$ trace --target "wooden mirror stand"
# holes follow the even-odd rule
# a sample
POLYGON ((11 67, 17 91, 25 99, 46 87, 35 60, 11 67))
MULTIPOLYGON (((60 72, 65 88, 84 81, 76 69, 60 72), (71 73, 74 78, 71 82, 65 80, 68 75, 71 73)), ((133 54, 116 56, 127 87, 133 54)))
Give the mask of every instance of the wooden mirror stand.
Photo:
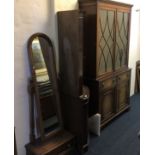
POLYGON ((54 55, 54 50, 53 45, 49 37, 42 33, 35 33, 29 38, 28 43, 28 51, 30 63, 31 74, 31 78, 29 79, 28 90, 30 98, 30 143, 25 146, 27 155, 53 155, 62 154, 66 155, 71 153, 73 150, 75 141, 75 137, 70 133, 64 130, 62 118, 61 114, 61 110, 59 98, 59 93, 57 81, 56 69, 54 55))

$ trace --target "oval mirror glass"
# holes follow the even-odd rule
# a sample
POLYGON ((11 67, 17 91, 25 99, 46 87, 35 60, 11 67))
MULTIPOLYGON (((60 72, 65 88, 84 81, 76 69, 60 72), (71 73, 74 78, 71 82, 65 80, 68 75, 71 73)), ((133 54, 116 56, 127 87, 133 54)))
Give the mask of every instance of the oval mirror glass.
POLYGON ((59 99, 59 95, 57 83, 56 69, 54 57, 54 51, 52 43, 49 38, 49 37, 44 34, 38 33, 31 36, 28 43, 29 55, 33 80, 35 88, 36 104, 36 108, 39 120, 38 127, 42 138, 44 138, 48 135, 61 129, 62 125, 59 99))

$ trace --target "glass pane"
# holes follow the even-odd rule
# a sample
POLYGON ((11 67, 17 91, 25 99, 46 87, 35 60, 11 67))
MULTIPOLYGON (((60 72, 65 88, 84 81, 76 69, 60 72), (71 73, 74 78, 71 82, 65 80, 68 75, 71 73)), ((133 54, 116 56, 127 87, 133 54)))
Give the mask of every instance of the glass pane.
POLYGON ((55 130, 56 129, 60 126, 57 114, 57 111, 55 103, 56 103, 56 98, 52 83, 49 78, 49 76, 47 68, 43 54, 43 52, 46 53, 48 52, 47 48, 49 48, 49 44, 47 40, 41 37, 36 37, 32 42, 32 54, 33 64, 33 68, 35 72, 36 79, 39 95, 40 102, 41 112, 43 123, 43 127, 45 134, 49 134, 48 133, 55 130))
POLYGON ((117 12, 117 20, 116 37, 116 43, 115 60, 115 69, 118 69, 126 64, 127 56, 128 39, 128 13, 122 12, 117 12))
POLYGON ((43 57, 42 50, 40 45, 39 38, 37 37, 33 40, 32 45, 32 51, 34 66, 35 71, 36 75, 36 79, 38 83, 39 82, 49 81, 49 77, 47 71, 46 65, 43 57))
POLYGON ((98 33, 97 38, 98 41, 97 46, 97 75, 101 75, 106 72, 110 72, 112 71, 113 61, 113 57, 114 33, 114 11, 108 10, 104 10, 100 9, 98 13, 98 26, 97 31, 98 29, 97 35, 98 33))

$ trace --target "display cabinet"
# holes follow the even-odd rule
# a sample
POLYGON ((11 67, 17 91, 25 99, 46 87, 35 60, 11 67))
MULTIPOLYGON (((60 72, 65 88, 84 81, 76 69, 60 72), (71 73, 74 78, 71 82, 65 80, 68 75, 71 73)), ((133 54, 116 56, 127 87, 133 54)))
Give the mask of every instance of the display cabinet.
POLYGON ((87 77, 96 79, 103 76, 110 74, 114 72, 128 68, 128 57, 130 24, 131 9, 132 5, 117 2, 102 0, 80 0, 79 5, 80 11, 83 11, 85 16, 84 17, 84 54, 85 58, 84 65, 84 76, 87 77))
POLYGON ((130 27, 131 11, 132 5, 113 1, 101 0, 79 0, 79 10, 84 13, 84 27, 83 31, 84 39, 83 38, 84 48, 83 52, 84 60, 83 66, 84 72, 84 83, 88 86, 90 90, 89 111, 89 116, 93 116, 96 112, 101 114, 101 127, 118 115, 129 108, 130 84, 130 70, 128 67, 129 47, 130 31, 130 27))

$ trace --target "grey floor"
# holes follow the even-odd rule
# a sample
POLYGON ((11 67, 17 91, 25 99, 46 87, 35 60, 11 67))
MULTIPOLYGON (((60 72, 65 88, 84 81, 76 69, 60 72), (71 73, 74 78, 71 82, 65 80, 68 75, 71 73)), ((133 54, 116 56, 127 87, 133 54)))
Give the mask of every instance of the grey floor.
POLYGON ((90 136, 89 149, 84 155, 139 155, 140 153, 140 140, 138 137, 138 133, 140 129, 140 96, 141 95, 137 94, 133 96, 132 96, 130 100, 131 108, 129 112, 126 112, 124 113, 113 121, 107 126, 103 129, 101 131, 101 136, 99 137, 96 136, 91 134, 90 136))

